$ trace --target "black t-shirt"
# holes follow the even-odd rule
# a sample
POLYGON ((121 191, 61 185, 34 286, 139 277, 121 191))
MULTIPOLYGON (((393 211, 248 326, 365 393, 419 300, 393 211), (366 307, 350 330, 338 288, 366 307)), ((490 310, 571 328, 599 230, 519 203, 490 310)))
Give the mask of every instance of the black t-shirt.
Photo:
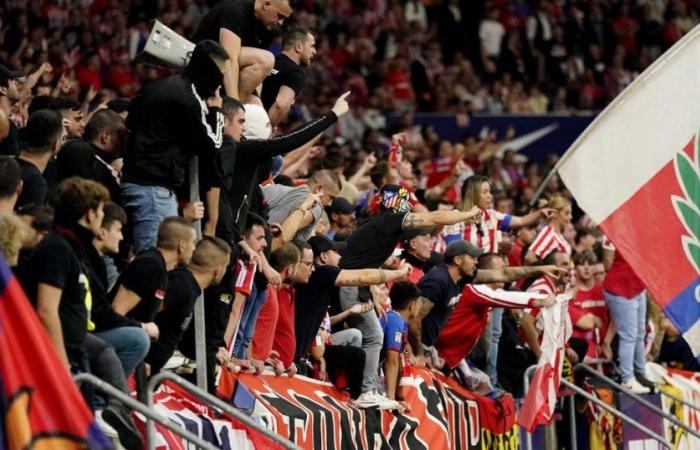
POLYGON ((201 292, 200 288, 191 272, 183 267, 179 267, 168 273, 168 283, 164 303, 164 309, 157 314, 154 321, 159 327, 159 339, 151 345, 146 361, 151 365, 154 371, 160 370, 175 351, 185 331, 189 326, 193 316, 193 309, 196 301, 201 292))
POLYGON ((216 4, 202 19, 193 39, 195 43, 207 39, 219 42, 220 29, 224 28, 230 30, 240 38, 242 47, 268 48, 274 36, 255 18, 254 9, 254 0, 223 0, 216 4))
POLYGON ((88 314, 85 301, 88 283, 80 262, 67 240, 56 231, 51 231, 37 246, 24 267, 19 270, 21 283, 29 299, 36 308, 37 304, 37 292, 39 283, 44 283, 62 290, 59 307, 59 313, 65 346, 70 358, 74 362, 78 362, 87 331, 88 314))
POLYGON ((16 209, 30 204, 38 205, 42 205, 46 204, 48 192, 48 184, 38 167, 30 162, 17 158, 23 183, 21 192, 16 203, 16 209))
POLYGON ((407 213, 396 213, 389 211, 382 211, 361 224, 347 239, 347 247, 342 253, 342 258, 339 265, 343 269, 379 268, 393 252, 403 233, 403 222, 407 213))
POLYGON ((20 152, 20 148, 18 128, 16 126, 13 121, 9 120, 9 130, 8 135, 5 139, 0 141, 0 155, 17 156, 20 152))
POLYGON ((422 322, 422 341, 425 345, 432 346, 438 338, 440 332, 447 322, 454 308, 459 300, 462 288, 466 284, 470 283, 475 277, 470 277, 464 278, 455 283, 452 280, 445 264, 441 264, 434 267, 423 276, 417 285, 421 291, 422 296, 432 302, 433 306, 431 310, 422 322))
POLYGON ((338 290, 335 284, 341 269, 334 266, 325 265, 316 267, 307 284, 303 285, 296 285, 295 308, 295 319, 296 351, 295 360, 305 355, 308 351, 328 310, 333 293, 338 290))
POLYGON ((294 91, 296 97, 304 86, 305 80, 305 73, 304 69, 293 61, 285 54, 281 52, 276 58, 275 65, 273 71, 264 81, 261 96, 261 100, 266 111, 269 111, 270 107, 274 104, 281 86, 286 86, 290 88, 294 91))
POLYGON ((150 248, 138 254, 125 268, 117 280, 110 294, 110 302, 112 302, 121 285, 137 294, 140 298, 139 303, 129 312, 128 316, 143 323, 152 322, 161 308, 167 287, 168 281, 166 264, 161 252, 154 248, 150 248))

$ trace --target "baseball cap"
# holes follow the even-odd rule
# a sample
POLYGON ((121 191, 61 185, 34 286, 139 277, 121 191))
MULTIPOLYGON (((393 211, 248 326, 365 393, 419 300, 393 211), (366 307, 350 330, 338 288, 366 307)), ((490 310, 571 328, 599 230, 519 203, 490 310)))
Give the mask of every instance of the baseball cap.
POLYGON ((449 244, 446 249, 445 254, 445 260, 451 259, 457 256, 468 255, 476 258, 480 256, 485 253, 485 251, 475 246, 469 242, 464 240, 458 240, 449 244))
POLYGON ((129 99, 123 98, 117 98, 112 100, 107 103, 107 108, 117 113, 120 113, 128 111, 129 105, 129 99))
POLYGON ((405 244, 409 242, 416 237, 426 235, 430 235, 435 229, 435 227, 431 226, 432 227, 422 228, 411 229, 404 231, 401 237, 401 242, 405 244))
POLYGON ((326 209, 328 214, 334 213, 339 214, 352 214, 354 210, 354 207, 352 203, 346 199, 342 197, 335 197, 331 205, 326 209))
POLYGON ((318 257, 321 254, 327 251, 332 250, 341 251, 345 249, 348 243, 344 242, 340 242, 334 241, 330 239, 325 236, 321 236, 317 235, 312 237, 308 240, 308 244, 311 246, 314 257, 318 257))
POLYGON ((0 83, 4 83, 7 80, 11 79, 20 78, 24 76, 24 72, 17 70, 11 70, 6 66, 0 63, 0 83))

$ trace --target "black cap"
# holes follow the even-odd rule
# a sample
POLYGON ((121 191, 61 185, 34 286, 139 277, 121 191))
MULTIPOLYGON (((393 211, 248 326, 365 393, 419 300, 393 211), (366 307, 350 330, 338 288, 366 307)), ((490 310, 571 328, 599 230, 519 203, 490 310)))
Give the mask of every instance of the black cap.
POLYGON ((354 207, 352 203, 346 199, 342 197, 335 197, 331 205, 326 209, 328 214, 334 213, 339 214, 352 214, 354 211, 354 207))
POLYGON ((344 242, 337 242, 330 239, 325 236, 321 236, 317 235, 312 237, 308 240, 308 244, 311 246, 314 256, 317 257, 321 254, 327 251, 332 250, 341 251, 345 249, 348 243, 344 242))
POLYGON ((476 258, 480 256, 485 253, 485 251, 475 246, 469 242, 464 240, 458 240, 449 244, 446 249, 445 254, 445 260, 449 260, 457 256, 468 255, 476 258))
POLYGON ((117 98, 112 100, 107 103, 107 108, 117 113, 121 113, 127 111, 129 107, 129 100, 125 98, 117 98))
POLYGON ((10 79, 14 79, 23 77, 24 75, 23 71, 9 69, 6 65, 0 64, 0 83, 4 83, 6 81, 10 79))
POLYGON ((432 227, 411 229, 404 231, 401 237, 401 242, 405 244, 409 242, 416 237, 426 235, 430 235, 435 229, 435 227, 431 226, 432 227))

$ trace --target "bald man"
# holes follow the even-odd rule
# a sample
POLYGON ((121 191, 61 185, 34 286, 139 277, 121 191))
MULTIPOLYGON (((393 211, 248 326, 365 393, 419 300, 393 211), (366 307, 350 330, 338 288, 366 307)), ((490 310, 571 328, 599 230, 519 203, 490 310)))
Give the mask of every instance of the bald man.
POLYGON ((261 103, 258 97, 251 98, 252 93, 272 70, 275 62, 273 54, 267 51, 274 36, 272 32, 281 27, 285 20, 292 15, 292 0, 223 0, 215 5, 203 18, 194 36, 195 43, 205 39, 216 40, 228 53, 230 58, 225 72, 224 87, 227 95, 245 103, 256 102, 261 103))

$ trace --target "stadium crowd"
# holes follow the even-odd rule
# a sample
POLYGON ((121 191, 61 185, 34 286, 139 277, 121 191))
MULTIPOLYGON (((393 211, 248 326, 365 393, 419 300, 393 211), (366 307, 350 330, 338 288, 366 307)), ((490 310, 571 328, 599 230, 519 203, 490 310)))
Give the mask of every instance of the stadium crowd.
MULTIPOLYGON (((213 4, 191 0, 149 2, 97 0, 80 2, 7 0, 0 10, 0 251, 16 273, 65 367, 74 372, 89 371, 127 393, 127 378, 171 370, 191 377, 196 370, 193 307, 200 294, 205 301, 208 386, 214 391, 220 367, 251 373, 299 374, 336 383, 360 407, 405 410, 399 379, 407 367, 426 365, 453 375, 468 387, 486 395, 523 394, 522 373, 540 356, 541 310, 567 297, 573 335, 565 352, 571 362, 614 357, 621 382, 635 393, 654 389, 643 373, 648 358, 696 371, 699 367, 678 332, 661 314, 630 267, 583 212, 555 175, 534 208, 527 207, 556 158, 527 163, 508 150, 499 158, 495 153, 512 135, 466 136, 459 142, 443 141, 431 127, 414 127, 412 111, 450 112, 465 122, 473 111, 539 113, 601 108, 650 63, 697 22, 697 2, 678 0, 603 1, 323 2, 276 0, 226 0, 213 4), (138 62, 153 17, 197 44, 183 70, 173 72, 138 62), (198 170, 189 164, 197 156, 198 170)), ((141 448, 141 438, 125 408, 116 401, 97 397, 90 399, 127 448, 141 448)))

